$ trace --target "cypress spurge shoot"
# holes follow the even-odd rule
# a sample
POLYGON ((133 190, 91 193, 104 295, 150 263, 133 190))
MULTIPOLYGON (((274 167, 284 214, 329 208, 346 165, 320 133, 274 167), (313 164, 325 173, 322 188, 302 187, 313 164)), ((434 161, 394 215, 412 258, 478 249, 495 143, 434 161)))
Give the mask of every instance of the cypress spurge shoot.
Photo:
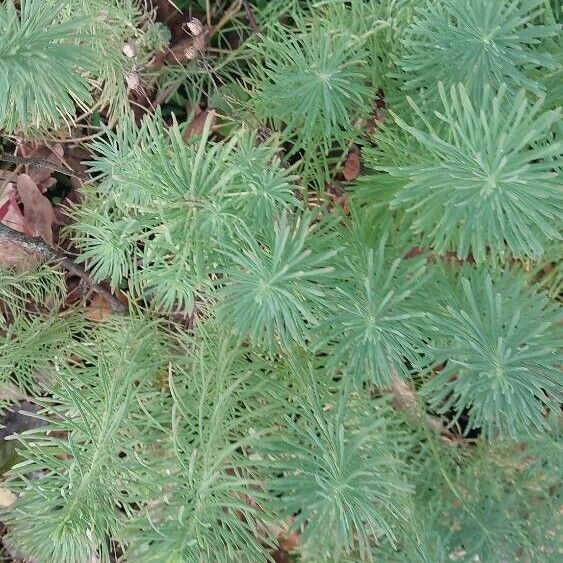
POLYGON ((562 172, 560 2, 553 0, 420 0, 247 2, 7 0, 0 2, 0 322, 0 414, 17 452, 1 477, 2 556, 41 563, 139 562, 394 561, 559 561, 562 357, 562 172), (44 229, 54 229, 53 263, 32 254, 44 229), (23 172, 36 187, 37 206, 21 202, 17 177, 23 172), (37 227, 40 206, 55 207, 56 224, 37 227), (17 422, 24 415, 35 419, 22 431, 17 422))

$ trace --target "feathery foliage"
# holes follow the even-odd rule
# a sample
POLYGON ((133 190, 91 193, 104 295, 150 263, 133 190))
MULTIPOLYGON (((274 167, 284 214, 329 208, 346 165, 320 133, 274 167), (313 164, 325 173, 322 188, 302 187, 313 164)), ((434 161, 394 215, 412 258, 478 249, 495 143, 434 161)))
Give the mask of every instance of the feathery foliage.
POLYGON ((260 62, 253 67, 253 81, 256 91, 252 101, 257 116, 270 120, 274 127, 283 127, 283 135, 294 138, 292 153, 302 153, 306 175, 326 179, 328 172, 326 159, 330 150, 336 145, 342 149, 352 136, 354 120, 365 113, 365 100, 371 97, 364 68, 367 55, 363 38, 321 24, 313 26, 309 29, 302 27, 297 31, 280 26, 255 46, 260 62))
POLYGON ((135 472, 139 463, 136 436, 142 436, 147 422, 143 417, 134 417, 144 396, 157 381, 159 372, 166 364, 165 344, 154 323, 139 319, 133 322, 113 321, 99 328, 86 329, 85 338, 77 342, 57 367, 55 380, 46 385, 52 396, 39 402, 44 407, 40 414, 49 424, 20 437, 24 461, 13 468, 22 477, 17 486, 20 494, 17 509, 10 519, 10 530, 16 544, 37 561, 86 561, 96 553, 107 559, 110 540, 117 534, 122 512, 128 514, 135 499, 135 472), (32 478, 35 471, 42 474, 41 479, 32 478))
POLYGON ((281 431, 265 444, 266 452, 272 457, 273 471, 282 475, 271 480, 269 487, 277 497, 280 510, 288 517, 295 516, 292 526, 295 530, 307 523, 301 538, 308 556, 317 560, 340 560, 344 554, 358 553, 362 559, 369 559, 374 546, 380 537, 388 537, 392 541, 406 514, 406 501, 409 490, 401 476, 400 442, 402 437, 389 425, 387 405, 374 402, 366 403, 362 398, 341 396, 336 398, 325 397, 314 383, 315 374, 305 372, 292 410, 288 412, 284 426, 281 431), (325 399, 331 402, 326 405, 322 404, 325 399))
POLYGON ((318 323, 318 315, 315 309, 322 309, 324 300, 328 298, 325 288, 334 269, 329 263, 336 253, 331 238, 322 225, 311 225, 311 216, 301 216, 292 227, 285 216, 265 236, 258 239, 246 230, 239 230, 235 246, 226 247, 225 252, 231 260, 233 267, 226 271, 226 280, 219 314, 227 318, 241 337, 250 336, 255 342, 271 344, 278 340, 284 347, 293 341, 304 344, 308 330, 318 323))
POLYGON ((0 347, 0 376, 3 386, 12 384, 23 393, 29 393, 39 390, 41 386, 38 381, 49 379, 51 368, 58 362, 60 357, 72 342, 73 332, 77 327, 76 323, 68 322, 60 323, 56 317, 44 318, 40 316, 27 317, 19 314, 8 327, 0 347))
POLYGON ((480 269, 460 278, 444 299, 443 310, 437 322, 439 332, 446 340, 436 356, 447 365, 427 383, 425 393, 431 405, 442 413, 452 409, 456 414, 455 421, 464 411, 468 411, 467 431, 478 427, 490 439, 498 436, 517 438, 523 433, 547 429, 546 414, 558 410, 561 388, 560 366, 562 360, 560 346, 563 337, 561 310, 548 302, 545 296, 525 287, 525 280, 516 271, 505 272, 492 278, 488 271, 480 269))
POLYGON ((53 310, 61 301, 64 291, 64 285, 60 272, 50 266, 40 265, 27 272, 18 272, 8 269, 0 269, 0 300, 2 304, 0 311, 0 327, 4 328, 11 318, 15 318, 23 313, 28 302, 32 302, 37 305, 47 307, 53 310))
POLYGON ((82 251, 80 260, 86 262, 96 280, 109 278, 113 287, 117 287, 122 279, 129 278, 131 291, 150 297, 158 308, 168 310, 177 308, 193 311, 197 294, 200 300, 213 290, 213 277, 221 260, 219 245, 228 241, 235 227, 247 223, 268 225, 279 210, 296 208, 300 205, 293 193, 291 175, 279 165, 274 146, 253 146, 253 138, 244 133, 226 143, 208 142, 209 126, 196 144, 185 144, 177 124, 166 130, 160 118, 144 121, 139 128, 128 122, 106 141, 95 144, 100 156, 92 165, 92 170, 99 173, 101 182, 97 192, 74 212, 77 222, 74 239, 82 251), (213 240, 214 247, 206 243, 213 240))
POLYGON ((161 47, 165 37, 159 38, 158 29, 133 1, 117 2, 106 0, 91 0, 71 3, 67 0, 22 0, 20 10, 13 0, 6 0, 0 7, 0 129, 10 133, 18 131, 34 135, 72 123, 78 111, 87 112, 95 99, 101 108, 107 106, 114 117, 123 116, 127 105, 126 73, 132 71, 132 64, 122 52, 122 46, 130 37, 131 30, 136 29, 138 57, 137 64, 146 62, 147 50, 161 47))
MULTIPOLYGON (((563 153, 560 141, 549 142, 549 134, 560 116, 558 111, 541 112, 541 101, 531 105, 522 93, 515 101, 508 100, 502 89, 497 95, 486 86, 481 104, 472 103, 464 87, 460 84, 448 92, 440 85, 443 110, 434 121, 427 118, 413 102, 412 107, 428 131, 408 124, 396 115, 397 123, 425 149, 426 158, 409 166, 381 168, 393 176, 402 179, 403 186, 398 189, 390 205, 405 210, 411 218, 412 229, 423 234, 425 240, 438 252, 454 250, 461 259, 471 255, 479 262, 485 261, 489 252, 502 257, 508 252, 518 258, 537 257, 543 253, 547 241, 560 239, 557 225, 563 217, 563 201, 556 166, 560 167, 563 153)), ((376 188, 381 177, 385 183, 385 177, 373 176, 373 183, 376 188)))
POLYGON ((193 355, 187 367, 179 367, 169 373, 167 383, 170 391, 169 408, 170 416, 162 422, 164 433, 159 447, 163 452, 161 462, 146 467, 146 481, 155 484, 154 499, 127 527, 126 536, 130 546, 128 554, 131 560, 154 561, 180 561, 225 560, 252 561, 266 558, 265 550, 257 540, 261 533, 266 533, 270 513, 268 508, 269 496, 263 489, 263 477, 266 467, 265 460, 253 455, 269 425, 269 417, 272 412, 268 377, 259 378, 249 364, 245 363, 229 338, 213 343, 209 338, 217 338, 216 331, 209 336, 202 334, 203 344, 188 352, 193 355))
POLYGON ((560 25, 554 23, 549 25, 538 23, 537 19, 545 8, 545 0, 524 0, 491 2, 487 0, 429 0, 418 8, 416 17, 403 40, 406 52, 399 63, 406 74, 405 88, 409 90, 427 89, 429 99, 436 93, 435 84, 440 81, 449 87, 463 81, 470 97, 476 101, 481 99, 485 85, 490 84, 494 89, 504 84, 509 93, 515 94, 519 89, 524 88, 536 94, 543 93, 542 84, 527 75, 536 67, 552 69, 557 66, 553 56, 533 47, 541 44, 544 39, 556 35, 561 29, 560 25))
POLYGON ((334 371, 343 370, 346 376, 360 384, 367 380, 382 386, 389 385, 394 374, 408 376, 409 368, 405 363, 406 359, 411 368, 419 368, 423 365, 429 324, 431 320, 421 305, 421 290, 428 278, 424 263, 417 259, 407 260, 386 260, 385 238, 381 238, 377 249, 362 249, 360 256, 353 256, 352 252, 347 252, 346 269, 351 275, 351 283, 336 288, 339 297, 335 300, 335 307, 327 317, 324 328, 327 335, 319 344, 320 350, 331 342, 328 364, 334 371))
MULTIPOLYGON (((89 23, 81 40, 86 42, 96 57, 96 69, 88 75, 88 82, 98 108, 107 112, 110 124, 126 118, 130 110, 128 97, 131 83, 135 84, 136 78, 145 75, 155 52, 165 48, 170 37, 169 29, 154 20, 155 12, 144 9, 145 3, 138 0, 75 0, 71 6, 71 12, 88 18, 89 23), (134 48, 134 57, 127 56, 124 51, 125 44, 134 48)), ((144 89, 141 83, 139 87, 143 95, 144 89)))
POLYGON ((400 558, 393 557, 387 560, 411 561, 422 553, 430 560, 447 560, 450 545, 460 546, 453 554, 465 562, 478 557, 483 561, 495 561, 502 557, 512 557, 516 560, 526 557, 538 560, 551 560, 558 547, 557 494, 553 497, 548 490, 557 491, 557 466, 561 456, 560 433, 552 418, 549 431, 542 436, 520 442, 500 441, 492 445, 482 441, 470 452, 436 450, 427 452, 428 462, 421 469, 419 475, 422 484, 414 504, 415 510, 424 522, 422 540, 417 547, 405 545, 400 558), (449 480, 436 478, 445 474, 449 480), (449 508, 454 503, 455 510, 449 508))
POLYGON ((88 22, 84 17, 73 16, 62 21, 61 15, 68 4, 60 0, 23 0, 20 12, 12 0, 6 0, 0 8, 0 129, 9 131, 58 127, 75 116, 75 104, 85 108, 92 99, 84 73, 95 68, 96 56, 87 46, 79 43, 79 37, 88 22))
POLYGON ((66 260, 16 269, 0 267, 0 458, 1 535, 0 555, 40 563, 337 561, 341 562, 556 561, 560 553, 562 347, 561 272, 562 170, 560 0, 307 0, 242 2, 103 0, 6 0, 0 3, 0 159, 0 220, 21 232, 2 229, 0 249, 26 255, 47 242, 25 239, 52 226, 34 224, 43 209, 57 207, 50 237, 84 272, 66 260), (20 197, 18 173, 37 179, 37 200, 20 197), (115 292, 127 311, 122 311, 106 292, 115 292))

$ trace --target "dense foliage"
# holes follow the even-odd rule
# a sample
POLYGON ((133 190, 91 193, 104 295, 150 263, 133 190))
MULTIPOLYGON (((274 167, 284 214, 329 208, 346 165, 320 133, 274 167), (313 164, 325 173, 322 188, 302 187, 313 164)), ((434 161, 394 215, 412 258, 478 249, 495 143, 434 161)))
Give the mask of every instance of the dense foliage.
POLYGON ((7 166, 0 177, 0 326, 0 411, 6 420, 20 409, 35 419, 31 429, 11 432, 18 454, 3 478, 4 554, 40 563, 270 561, 557 561, 561 556, 560 418, 562 389, 561 230, 563 216, 561 98, 561 3, 557 0, 306 0, 235 2, 103 0, 3 0, 0 4, 0 129, 7 166), (13 261, 18 243, 33 249, 52 242, 36 215, 45 205, 54 207, 55 245, 68 259, 44 260, 46 252, 13 261), (35 178, 38 205, 23 197, 23 165, 31 176, 42 165, 58 173, 35 178), (109 291, 126 304, 126 315, 110 314, 109 291), (72 275, 83 267, 88 292, 72 275))

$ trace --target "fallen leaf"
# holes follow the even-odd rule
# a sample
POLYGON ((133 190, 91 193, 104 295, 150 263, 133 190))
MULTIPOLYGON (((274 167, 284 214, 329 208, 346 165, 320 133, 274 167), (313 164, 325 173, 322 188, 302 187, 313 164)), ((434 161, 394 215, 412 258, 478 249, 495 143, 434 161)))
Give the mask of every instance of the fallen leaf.
POLYGON ((330 197, 333 204, 341 207, 344 212, 348 215, 349 209, 349 205, 348 196, 341 183, 337 181, 327 184, 326 189, 327 193, 330 197))
POLYGON ((280 548, 276 549, 271 555, 275 563, 290 563, 290 560, 291 561, 289 552, 280 547, 280 548))
POLYGON ((290 553, 298 546, 300 538, 299 534, 295 532, 289 532, 288 525, 289 527, 289 521, 287 524, 271 531, 275 531, 278 543, 278 548, 271 554, 276 563, 288 563, 291 561, 291 557, 290 553))
POLYGON ((17 200, 17 192, 13 184, 9 183, 0 196, 0 221, 10 227, 21 232, 24 232, 24 217, 19 207, 17 200))
POLYGON ((211 121, 211 127, 215 124, 217 116, 215 110, 211 109, 206 109, 208 110, 201 111, 195 116, 185 130, 182 136, 185 141, 187 141, 194 136, 202 135, 208 117, 211 121))
POLYGON ((418 256, 424 253, 425 249, 422 247, 414 246, 409 250, 405 256, 405 258, 413 258, 418 256))
MULTIPOLYGON (((25 219, 19 207, 17 199, 17 192, 13 184, 9 183, 0 196, 0 222, 20 232, 25 232, 25 219)), ((32 255, 20 246, 8 240, 0 239, 0 267, 11 268, 15 268, 19 271, 27 270, 33 263, 32 255)))
MULTIPOLYGON (((89 305, 86 309, 84 317, 94 322, 104 322, 113 314, 114 310, 106 299, 100 294, 96 292, 89 305)), ((127 305, 127 298, 125 294, 118 290, 115 295, 119 301, 125 305, 127 305)))
POLYGON ((298 546, 299 542, 299 535, 295 532, 293 532, 279 538, 279 543, 281 548, 288 552, 290 552, 298 546))
POLYGON ((360 158, 358 150, 353 150, 351 149, 347 156, 346 162, 344 166, 343 173, 344 177, 346 181, 351 181, 355 179, 359 176, 360 170, 360 158))
POLYGON ((95 294, 89 305, 86 309, 84 316, 88 319, 94 322, 105 322, 112 313, 112 309, 110 305, 107 300, 103 298, 100 294, 95 294))
POLYGON ((24 225, 28 234, 35 237, 39 236, 49 244, 53 245, 53 237, 52 226, 55 221, 55 214, 51 204, 47 198, 43 195, 31 177, 26 174, 19 174, 17 181, 17 190, 24 208, 24 225))
MULTIPOLYGON (((43 160, 63 167, 65 163, 65 154, 62 145, 57 143, 50 147, 44 145, 32 147, 21 145, 20 150, 23 157, 38 160, 43 160)), ((27 173, 35 183, 41 192, 43 193, 55 184, 57 180, 53 176, 53 170, 45 166, 29 164, 27 167, 27 173)))
POLYGON ((293 550, 298 546, 300 537, 297 532, 291 532, 290 529, 293 522, 293 518, 289 518, 286 522, 276 524, 272 524, 268 526, 270 533, 276 536, 279 548, 285 551, 289 552, 293 550))

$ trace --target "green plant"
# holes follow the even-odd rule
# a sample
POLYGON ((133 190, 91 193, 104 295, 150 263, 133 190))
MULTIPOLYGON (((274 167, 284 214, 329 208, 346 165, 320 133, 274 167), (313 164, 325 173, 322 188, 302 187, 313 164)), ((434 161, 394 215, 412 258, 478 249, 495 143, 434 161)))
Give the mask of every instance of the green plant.
POLYGON ((257 538, 267 527, 272 515, 270 509, 271 498, 262 488, 267 466, 266 460, 255 453, 269 428, 274 405, 268 388, 271 384, 269 376, 258 377, 243 359, 229 337, 215 344, 210 339, 218 338, 215 331, 201 336, 206 345, 190 345, 189 352, 193 358, 188 364, 183 357, 180 365, 168 371, 167 384, 171 395, 164 405, 162 396, 154 396, 155 404, 146 406, 154 413, 171 413, 153 424, 162 434, 154 445, 162 450, 163 462, 151 470, 149 465, 144 471, 143 479, 153 487, 154 501, 144 514, 139 513, 125 531, 130 547, 129 555, 132 560, 157 561, 189 561, 230 559, 235 560, 265 559, 267 555, 257 538))
POLYGON ((349 32, 340 27, 320 24, 309 27, 302 26, 297 30, 291 28, 277 27, 254 47, 260 57, 259 63, 252 68, 255 93, 251 99, 257 116, 271 121, 274 127, 283 129, 284 136, 294 138, 291 154, 301 152, 306 175, 322 183, 329 175, 327 159, 330 152, 336 145, 341 151, 352 138, 356 120, 366 114, 366 105, 364 101, 370 97, 371 91, 367 84, 366 62, 370 52, 366 49, 366 37, 370 34, 358 35, 349 32))
POLYGON ((151 421, 135 415, 154 382, 155 371, 166 366, 164 335, 156 333, 156 325, 139 319, 132 322, 111 322, 100 328, 84 328, 85 334, 74 346, 56 360, 56 377, 45 386, 52 392, 48 399, 38 401, 43 409, 39 415, 49 422, 48 427, 30 431, 23 444, 20 487, 22 495, 10 529, 19 546, 33 557, 43 561, 82 561, 90 557, 93 551, 99 550, 102 557, 108 557, 107 540, 111 540, 120 523, 120 510, 127 512, 137 496, 128 479, 144 466, 136 454, 138 446, 135 434, 142 435, 151 421), (27 478, 35 471, 44 473, 40 480, 27 478), (31 519, 37 523, 29 527, 31 519))
POLYGON ((273 146, 254 146, 253 137, 244 132, 227 143, 208 143, 208 128, 197 144, 185 144, 177 125, 167 130, 160 119, 144 122, 138 130, 127 122, 110 141, 94 145, 102 155, 92 166, 92 170, 100 173, 101 183, 98 192, 76 210, 75 216, 82 227, 76 231, 75 241, 82 250, 80 260, 86 262, 96 280, 109 278, 113 287, 117 287, 122 279, 128 278, 133 292, 152 296, 156 305, 163 309, 194 309, 196 292, 201 300, 213 287, 212 277, 222 259, 220 248, 207 245, 208 240, 220 241, 229 236, 240 222, 245 220, 257 225, 270 223, 278 210, 300 207, 292 188, 292 177, 280 166, 273 146), (178 240, 186 241, 179 248, 178 240))
POLYGON ((0 397, 1 434, 17 446, 0 481, 3 555, 36 563, 266 561, 293 559, 301 561, 556 561, 559 553, 561 379, 561 289, 562 153, 558 84, 560 2, 541 0, 357 0, 153 3, 107 0, 7 0, 0 5, 0 128, 3 132, 0 177, 0 397), (22 174, 36 198, 21 197, 22 174), (21 416, 33 417, 23 431, 21 416))
POLYGON ((372 381, 381 386, 389 385, 394 373, 408 378, 409 370, 423 366, 427 346, 428 324, 431 318, 421 303, 422 289, 429 277, 423 260, 401 260, 399 256, 392 261, 386 260, 385 237, 378 242, 378 248, 361 248, 359 256, 354 256, 351 249, 345 262, 346 269, 351 275, 351 281, 336 288, 338 298, 327 317, 323 328, 326 335, 319 343, 320 351, 326 347, 330 350, 329 365, 335 373, 342 371, 357 382, 372 381))
MULTIPOLYGON (((150 19, 133 0, 122 3, 100 0, 71 3, 67 0, 22 0, 19 11, 14 0, 8 0, 0 5, 0 69, 2 76, 0 86, 0 129, 9 133, 22 131, 27 134, 37 134, 73 123, 78 111, 89 111, 95 97, 102 108, 107 104, 114 117, 123 116, 127 102, 126 74, 132 70, 132 64, 122 52, 123 43, 130 38, 131 30, 135 30, 140 51, 138 64, 142 64, 145 36, 149 35, 140 24, 142 19, 150 19)), ((159 47, 158 40, 150 48, 159 47)))
POLYGON ((398 428, 394 428, 388 405, 374 401, 367 403, 362 398, 344 393, 338 397, 324 394, 315 384, 315 372, 301 375, 308 384, 298 387, 300 394, 287 414, 285 427, 266 444, 266 450, 273 459, 273 469, 282 476, 271 479, 271 489, 276 494, 279 511, 288 518, 295 517, 292 526, 296 529, 308 522, 301 539, 308 557, 322 560, 339 559, 347 553, 357 551, 362 558, 369 557, 378 539, 386 536, 392 543, 408 514, 407 501, 410 487, 402 478, 401 451, 405 437, 398 428), (325 400, 329 401, 330 409, 323 408, 325 400))
MULTIPOLYGON (((507 252, 518 258, 539 257, 550 240, 559 240, 557 221, 561 218, 562 202, 557 170, 561 165, 562 147, 559 141, 549 142, 552 128, 559 118, 559 111, 541 112, 541 102, 530 105, 522 93, 515 101, 508 101, 503 90, 496 94, 487 86, 479 104, 472 103, 463 85, 455 86, 448 92, 438 85, 444 111, 430 121, 412 100, 412 108, 427 130, 409 125, 400 117, 396 116, 397 124, 419 143, 426 151, 412 165, 382 169, 397 178, 398 188, 390 206, 404 209, 411 218, 411 228, 420 233, 439 252, 454 250, 460 258, 467 258, 470 254, 479 262, 485 260, 488 254, 505 256, 507 252)), ((380 180, 386 181, 384 176, 373 176, 375 198, 380 180)))
POLYGON ((19 129, 56 127, 75 116, 75 104, 84 107, 93 101, 82 73, 95 68, 95 55, 87 46, 78 44, 78 39, 87 22, 84 18, 72 17, 64 22, 59 21, 63 4, 57 0, 42 1, 38 0, 26 0, 20 12, 13 1, 4 2, 0 9, 2 69, 2 84, 0 101, 1 115, 0 127, 10 132, 19 129))
POLYGON ((416 18, 410 27, 404 40, 405 53, 399 64, 407 75, 405 86, 408 90, 428 89, 430 95, 435 94, 435 84, 441 81, 448 87, 463 81, 470 96, 479 100, 487 83, 496 88, 504 84, 508 91, 514 94, 523 87, 539 95, 543 90, 542 85, 527 75, 534 67, 555 68, 556 63, 551 53, 544 53, 536 48, 547 37, 555 35, 561 28, 556 24, 546 25, 538 22, 546 8, 544 0, 518 0, 514 2, 489 2, 485 0, 439 0, 427 2, 418 8, 416 18))
POLYGON ((330 245, 331 239, 317 227, 311 226, 311 218, 306 216, 299 218, 292 229, 284 215, 274 229, 259 239, 248 232, 239 230, 235 239, 237 246, 228 245, 224 250, 234 266, 227 273, 220 314, 230 320, 234 330, 242 337, 249 336, 257 343, 264 342, 270 345, 280 339, 282 346, 293 342, 304 344, 309 329, 318 323, 316 309, 322 308, 324 300, 328 298, 323 289, 334 268, 328 265, 336 252, 330 245))
POLYGON ((437 322, 441 334, 445 338, 443 347, 436 356, 447 364, 426 386, 426 394, 431 405, 445 412, 451 408, 459 415, 467 410, 469 414, 467 431, 477 428, 490 437, 503 436, 517 438, 523 433, 547 428, 546 413, 557 411, 559 387, 556 376, 561 360, 559 345, 561 341, 561 311, 532 289, 528 289, 522 276, 511 272, 502 273, 493 281, 489 273, 484 271, 469 271, 468 278, 462 277, 450 295, 445 294, 443 309, 437 322))

